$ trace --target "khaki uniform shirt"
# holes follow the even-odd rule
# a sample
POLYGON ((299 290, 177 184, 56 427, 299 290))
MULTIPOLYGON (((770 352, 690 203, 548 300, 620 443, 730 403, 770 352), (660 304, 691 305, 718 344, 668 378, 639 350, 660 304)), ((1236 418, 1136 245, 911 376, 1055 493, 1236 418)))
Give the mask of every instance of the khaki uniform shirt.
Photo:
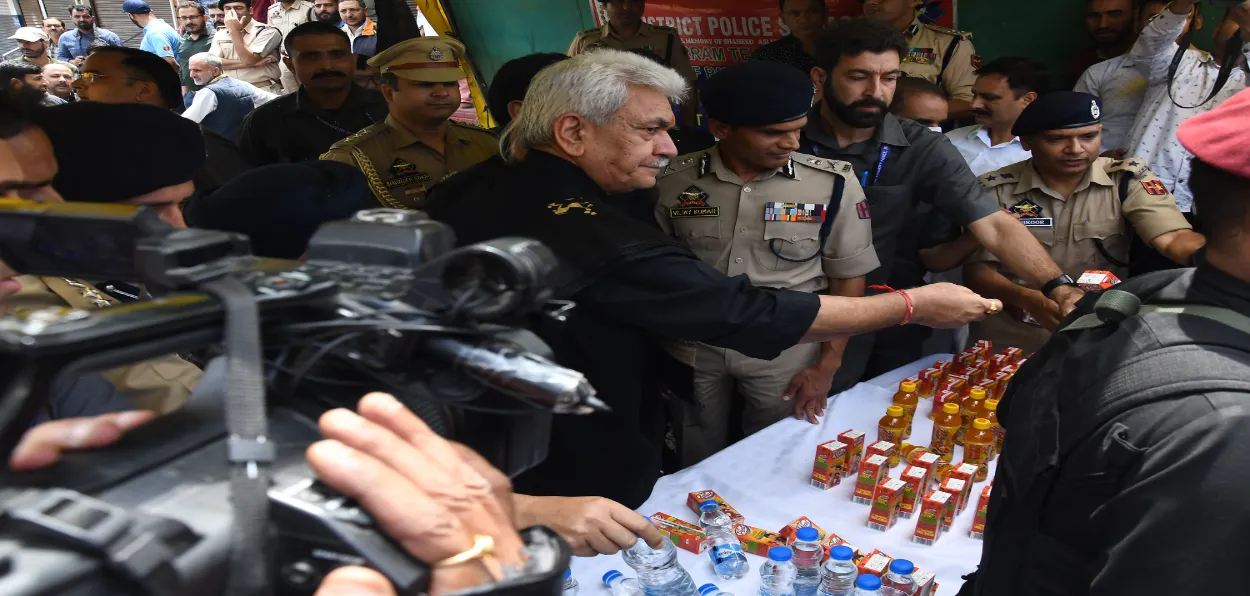
POLYGON ((981 58, 976 54, 969 33, 957 31, 930 24, 923 24, 917 19, 907 31, 909 51, 902 61, 901 70, 909 76, 919 77, 935 83, 939 82, 950 98, 969 101, 973 99, 972 88, 976 79, 975 71, 980 67, 981 58), (942 67, 947 50, 956 38, 960 39, 953 54, 944 71, 942 67))
POLYGON ((602 27, 581 31, 576 35, 567 52, 568 56, 574 56, 599 48, 605 47, 620 50, 627 50, 645 49, 657 56, 668 66, 674 69, 692 85, 696 80, 697 76, 690 62, 687 49, 681 41, 679 33, 674 28, 652 25, 644 22, 640 26, 638 33, 628 38, 621 37, 611 29, 610 23, 605 23, 602 27))
MULTIPOLYGON (((1124 280, 1127 270, 1111 263, 1099 250, 1099 243, 1116 261, 1127 262, 1133 231, 1148 243, 1163 234, 1192 227, 1179 210, 1172 196, 1141 159, 1098 158, 1070 198, 1066 199, 1045 185, 1030 159, 983 175, 980 179, 1002 208, 1020 219, 1047 250, 1049 255, 1070 277, 1079 278, 1085 270, 1110 271, 1124 280), (1125 177, 1131 178, 1123 203, 1119 195, 1119 187, 1125 177)), ((1050 336, 1046 329, 1020 321, 1021 313, 1009 308, 1004 314, 973 325, 972 335, 1031 351, 1037 349, 1050 336)), ((968 262, 999 262, 998 258, 982 248, 968 262)), ((1024 283, 1012 272, 1002 269, 1003 275, 1018 283, 1024 283)))
POLYGON ((794 152, 789 165, 746 183, 724 165, 716 148, 679 157, 660 175, 657 185, 659 196, 654 215, 662 228, 690 248, 700 258, 728 276, 747 275, 754 285, 815 292, 826 290, 829 278, 848 279, 863 276, 880 265, 872 244, 871 220, 865 195, 849 164, 794 152), (839 175, 846 181, 838 212, 825 213, 839 175), (835 218, 823 250, 818 244, 822 217, 835 218), (788 261, 776 255, 794 260, 811 259, 803 262, 788 261))
MULTIPOLYGON (((244 29, 242 37, 248 49, 264 57, 271 56, 279 60, 279 50, 283 37, 276 28, 251 20, 244 29)), ((277 61, 263 66, 231 69, 224 70, 223 74, 262 88, 276 84, 280 81, 281 73, 277 61)), ((209 53, 225 60, 236 60, 240 59, 229 31, 223 26, 216 31, 209 53)))
MULTIPOLYGON (((138 408, 163 413, 174 411, 186 403, 203 374, 199 368, 173 354, 164 356, 129 365, 102 371, 101 374, 138 408)), ((92 310, 117 304, 116 300, 85 282, 57 277, 40 277, 24 275, 17 278, 21 285, 19 292, 5 300, 6 313, 19 315, 33 310, 67 305, 77 309, 92 310)))
POLYGON ((428 189, 452 174, 498 155, 498 140, 494 133, 473 125, 450 121, 446 134, 445 153, 441 153, 419 141, 416 136, 389 115, 383 122, 372 125, 334 144, 321 158, 337 161, 358 167, 365 173, 372 191, 382 206, 393 208, 422 209, 428 189))
POLYGON ((288 35, 293 28, 310 20, 313 3, 306 0, 300 0, 293 3, 291 9, 285 9, 280 0, 275 0, 274 4, 269 7, 267 15, 267 24, 277 29, 283 38, 288 35))

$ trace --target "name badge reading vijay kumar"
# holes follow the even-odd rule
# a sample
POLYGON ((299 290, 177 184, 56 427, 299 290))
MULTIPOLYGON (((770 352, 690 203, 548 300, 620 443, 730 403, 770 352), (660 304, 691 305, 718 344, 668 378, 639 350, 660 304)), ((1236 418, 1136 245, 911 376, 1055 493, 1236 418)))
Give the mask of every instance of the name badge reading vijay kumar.
POLYGON ((700 217, 719 217, 719 207, 708 205, 709 194, 698 187, 692 185, 677 196, 678 205, 669 209, 669 218, 700 217))

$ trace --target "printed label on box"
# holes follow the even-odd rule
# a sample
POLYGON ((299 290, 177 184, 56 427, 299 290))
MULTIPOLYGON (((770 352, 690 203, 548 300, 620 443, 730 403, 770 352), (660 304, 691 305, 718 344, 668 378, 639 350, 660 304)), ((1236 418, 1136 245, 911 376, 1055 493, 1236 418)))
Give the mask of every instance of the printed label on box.
POLYGON ((649 517, 654 526, 677 547, 695 554, 703 554, 708 547, 706 533, 697 526, 673 516, 663 513, 656 513, 649 517))
POLYGON ((844 477, 849 477, 859 472, 859 465, 863 458, 864 454, 865 435, 864 431, 848 430, 838 434, 837 440, 847 445, 846 464, 844 468, 844 477))
POLYGON ((734 531, 742 545, 744 551, 760 556, 767 557, 769 549, 776 546, 788 546, 788 540, 780 534, 742 524, 734 525, 734 531))
POLYGON ((837 440, 818 445, 813 466, 813 470, 809 480, 811 486, 826 490, 838 485, 842 479, 847 462, 847 445, 837 440))
POLYGON ((727 514, 734 523, 744 523, 745 519, 741 514, 714 491, 710 490, 703 490, 689 493, 688 495, 687 506, 697 514, 700 513, 699 507, 702 502, 709 500, 717 501, 722 512, 727 514))
POLYGON ((885 531, 892 527, 897 521, 904 489, 906 484, 898 479, 887 478, 878 485, 874 493, 867 525, 874 530, 885 531))
POLYGON ((886 457, 882 455, 871 455, 862 462, 852 498, 854 502, 865 504, 871 503, 874 491, 877 485, 888 470, 886 457))

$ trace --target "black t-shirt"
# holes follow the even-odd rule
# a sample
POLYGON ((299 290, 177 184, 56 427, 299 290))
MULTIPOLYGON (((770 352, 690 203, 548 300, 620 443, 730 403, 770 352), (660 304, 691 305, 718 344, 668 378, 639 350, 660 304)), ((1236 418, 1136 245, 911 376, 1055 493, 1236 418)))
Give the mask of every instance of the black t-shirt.
POLYGON ((752 54, 751 60, 765 61, 791 65, 808 76, 817 65, 816 58, 803 50, 801 42, 793 35, 788 35, 764 46, 752 54))
POLYGON ((510 166, 495 158, 462 172, 432 190, 427 203, 429 215, 452 226, 462 245, 508 235, 530 237, 546 243, 560 260, 564 272, 558 296, 576 301, 577 307, 559 330, 539 330, 560 364, 583 372, 613 412, 586 416, 559 416, 554 420, 548 460, 513 480, 517 491, 525 494, 608 497, 632 508, 646 500, 659 476, 663 409, 657 358, 657 339, 699 340, 768 360, 799 341, 820 309, 817 295, 755 288, 744 276, 728 278, 702 262, 654 228, 621 211, 575 164, 545 153, 533 152, 524 161, 510 166))
POLYGON ((297 92, 277 98, 253 110, 244 120, 238 146, 252 166, 315 160, 335 143, 375 123, 384 121, 390 111, 381 92, 353 85, 343 106, 336 110, 322 110, 313 105, 302 86, 297 92))

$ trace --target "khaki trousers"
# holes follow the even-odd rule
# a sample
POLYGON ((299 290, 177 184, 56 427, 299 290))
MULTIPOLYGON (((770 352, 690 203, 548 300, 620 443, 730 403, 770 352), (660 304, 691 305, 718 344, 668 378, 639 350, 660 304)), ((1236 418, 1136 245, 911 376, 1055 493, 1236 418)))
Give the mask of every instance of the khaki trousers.
POLYGON ((793 402, 782 401, 782 395, 795 375, 818 361, 821 351, 821 343, 795 345, 771 361, 751 358, 735 351, 698 343, 694 349, 694 404, 687 404, 681 430, 681 457, 683 466, 693 465, 728 446, 730 416, 735 392, 743 397, 742 425, 745 434, 750 435, 790 415, 793 410, 793 402))
POLYGON ((293 72, 286 66, 285 62, 279 61, 281 76, 280 82, 281 84, 281 90, 275 89, 268 90, 275 93, 288 94, 292 93, 297 90, 299 85, 293 72))

